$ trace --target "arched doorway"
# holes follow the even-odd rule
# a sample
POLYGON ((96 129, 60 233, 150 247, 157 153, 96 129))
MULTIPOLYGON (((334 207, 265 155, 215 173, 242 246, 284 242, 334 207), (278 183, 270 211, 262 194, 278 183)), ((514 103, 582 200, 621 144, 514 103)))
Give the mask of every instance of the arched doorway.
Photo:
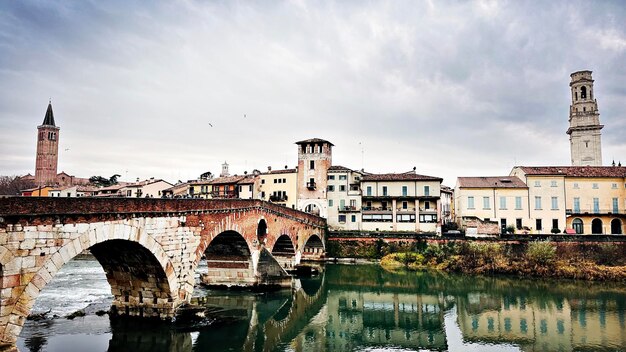
POLYGON ((611 234, 622 234, 622 224, 621 220, 616 218, 611 221, 611 234))
POLYGON ((312 203, 305 207, 305 212, 315 215, 319 216, 321 212, 319 207, 316 204, 312 203))
POLYGON ((592 220, 592 234, 602 234, 603 232, 603 227, 602 220, 598 218, 592 220))
POLYGON ((576 234, 583 234, 584 230, 584 225, 583 221, 579 218, 577 218, 573 220, 572 224, 574 231, 575 229, 576 234))

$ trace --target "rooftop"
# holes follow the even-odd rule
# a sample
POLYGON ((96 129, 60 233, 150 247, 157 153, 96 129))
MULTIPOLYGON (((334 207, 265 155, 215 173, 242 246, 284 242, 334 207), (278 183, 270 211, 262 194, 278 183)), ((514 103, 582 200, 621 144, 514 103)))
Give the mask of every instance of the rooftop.
POLYGON ((517 177, 513 176, 493 176, 489 177, 458 177, 458 183, 459 187, 468 188, 528 188, 526 184, 521 180, 517 177))
POLYGON ((429 176, 417 174, 413 172, 407 172, 405 173, 398 173, 376 174, 370 174, 362 176, 362 181, 439 181, 443 181, 443 179, 438 177, 429 176))
POLYGON ((299 145, 302 144, 316 144, 327 143, 331 145, 332 146, 334 146, 335 145, 330 142, 319 138, 311 138, 313 139, 309 139, 301 141, 294 143, 299 145))
POLYGON ((261 175, 279 174, 296 173, 296 169, 294 168, 292 169, 282 169, 272 170, 265 172, 261 173, 261 175))
POLYGON ((521 169, 526 175, 544 175, 549 176, 555 175, 571 177, 592 177, 605 178, 626 177, 626 167, 616 166, 543 166, 539 167, 531 166, 518 166, 517 168, 521 169))

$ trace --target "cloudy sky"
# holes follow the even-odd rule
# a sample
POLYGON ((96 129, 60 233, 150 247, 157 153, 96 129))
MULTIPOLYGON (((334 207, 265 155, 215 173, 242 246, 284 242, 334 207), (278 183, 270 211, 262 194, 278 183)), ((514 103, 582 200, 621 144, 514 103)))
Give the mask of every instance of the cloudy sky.
POLYGON ((165 2, 123 1, 39 1, 0 1, 0 175, 34 173, 36 127, 43 119, 48 101, 51 97, 57 124, 61 127, 59 169, 78 176, 121 174, 123 179, 158 177, 171 181, 191 179, 208 170, 219 174, 221 162, 228 161, 233 174, 256 168, 295 166, 297 159, 295 141, 319 136, 334 143, 333 163, 374 172, 401 172, 417 167, 418 173, 442 177, 452 186, 457 176, 508 174, 513 165, 568 165, 570 161, 568 136, 569 74, 577 70, 592 70, 603 129, 603 156, 606 166, 614 159, 626 163, 626 6, 623 1, 460 1, 169 1, 165 2))

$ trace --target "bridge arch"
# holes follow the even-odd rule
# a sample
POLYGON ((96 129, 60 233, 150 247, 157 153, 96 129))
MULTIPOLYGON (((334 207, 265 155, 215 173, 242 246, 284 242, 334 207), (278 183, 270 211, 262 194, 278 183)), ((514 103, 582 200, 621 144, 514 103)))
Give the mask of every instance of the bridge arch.
MULTIPOLYGON (((103 267, 114 298, 112 310, 121 315, 173 318, 177 305, 181 302, 177 290, 178 284, 173 265, 159 243, 152 237, 144 233, 143 229, 129 224, 117 223, 104 224, 100 223, 91 223, 87 231, 71 240, 66 240, 65 244, 47 258, 37 271, 30 275, 22 274, 20 278, 31 277, 24 287, 12 287, 19 293, 15 302, 10 302, 12 307, 7 324, 2 334, 2 341, 15 342, 28 315, 41 291, 54 277, 63 266, 79 254, 88 249, 94 250, 94 255, 103 267)), ((76 226, 74 223, 66 226, 76 226)))
POLYGON ((287 234, 282 234, 277 238, 272 247, 271 253, 284 269, 291 269, 297 264, 296 255, 296 248, 292 237, 287 234))
POLYGON ((238 282, 243 285, 247 283, 254 282, 255 277, 254 272, 254 264, 252 258, 252 251, 249 244, 241 233, 232 230, 228 230, 219 234, 212 239, 201 252, 205 256, 208 270, 206 274, 201 275, 201 279, 204 284, 211 285, 220 285, 231 286, 237 278, 238 282))
POLYGON ((312 234, 304 241, 304 245, 302 247, 302 259, 306 260, 307 259, 319 259, 323 256, 325 247, 322 238, 317 234, 312 234))

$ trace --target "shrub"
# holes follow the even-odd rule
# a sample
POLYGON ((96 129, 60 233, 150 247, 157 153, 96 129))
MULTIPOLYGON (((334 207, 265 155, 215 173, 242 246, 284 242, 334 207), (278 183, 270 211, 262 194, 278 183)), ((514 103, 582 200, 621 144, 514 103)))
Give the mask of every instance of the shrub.
POLYGON ((429 243, 423 252, 425 258, 433 258, 439 261, 445 257, 445 254, 442 248, 436 243, 429 243))
POLYGON ((529 243, 526 253, 526 257, 532 264, 545 266, 545 265, 552 265, 556 256, 556 246, 552 243, 548 241, 537 241, 529 243))
POLYGON ((513 234, 515 231, 515 227, 511 225, 506 227, 505 232, 509 234, 513 234))

